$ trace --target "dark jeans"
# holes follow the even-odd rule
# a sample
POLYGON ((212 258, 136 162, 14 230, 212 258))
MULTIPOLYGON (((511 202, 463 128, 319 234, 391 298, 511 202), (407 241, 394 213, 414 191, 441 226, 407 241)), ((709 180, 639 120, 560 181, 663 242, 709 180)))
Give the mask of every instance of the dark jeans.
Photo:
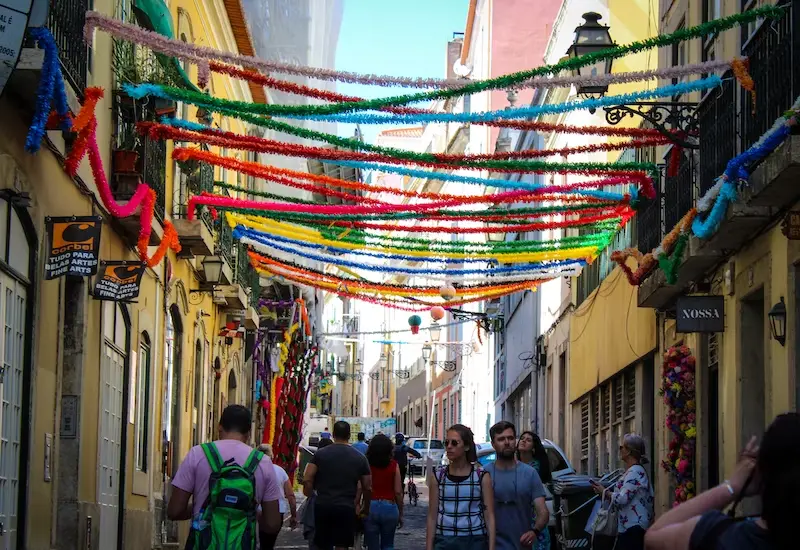
POLYGON ((384 500, 375 500, 371 502, 370 512, 364 522, 364 539, 366 544, 367 550, 393 550, 394 546, 395 532, 398 525, 399 515, 399 511, 396 503, 384 500))
POLYGON ((626 530, 625 532, 619 534, 616 547, 619 550, 644 550, 644 545, 645 531, 641 526, 636 526, 626 530))
POLYGON ((435 535, 434 542, 434 550, 488 550, 488 537, 485 535, 449 536, 435 535))

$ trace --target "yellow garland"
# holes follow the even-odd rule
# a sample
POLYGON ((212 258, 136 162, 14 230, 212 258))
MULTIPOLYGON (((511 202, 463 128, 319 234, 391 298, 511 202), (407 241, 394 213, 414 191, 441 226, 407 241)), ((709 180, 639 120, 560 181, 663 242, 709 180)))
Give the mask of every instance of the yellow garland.
MULTIPOLYGON (((421 289, 395 289, 383 288, 379 289, 363 288, 357 288, 349 289, 346 284, 316 280, 312 281, 304 279, 305 283, 319 288, 323 288, 336 291, 341 290, 348 292, 377 295, 396 296, 408 298, 417 297, 421 295, 434 296, 440 296, 440 291, 436 289, 427 290, 421 289)), ((459 298, 482 297, 488 299, 506 294, 509 291, 505 289, 499 290, 495 286, 473 291, 467 288, 459 288, 459 298)), ((270 275, 282 277, 284 274, 277 270, 273 270, 264 264, 254 269, 260 274, 270 275)), ((509 282, 508 285, 522 285, 528 281, 509 282)), ((532 288, 544 281, 544 279, 533 282, 529 282, 532 288)), ((297 278, 303 278, 301 274, 297 278)))
POLYGON ((273 378, 271 385, 270 392, 270 406, 269 417, 270 427, 268 441, 271 444, 274 440, 276 419, 277 405, 277 394, 276 396, 277 383, 276 385, 277 378, 273 378))
POLYGON ((293 334, 299 328, 299 323, 294 323, 288 330, 284 332, 284 340, 280 345, 280 352, 278 364, 278 376, 273 378, 270 390, 270 420, 269 441, 271 444, 274 440, 276 425, 277 402, 278 398, 276 393, 277 385, 276 383, 278 378, 283 378, 285 373, 285 364, 288 357, 289 346, 291 342, 293 334))
POLYGON ((377 252, 401 254, 416 257, 448 258, 461 259, 469 258, 495 260, 501 263, 536 263, 545 261, 589 258, 598 254, 598 246, 589 246, 534 252, 504 253, 491 253, 481 252, 461 253, 437 251, 410 250, 386 246, 372 246, 332 240, 322 238, 319 232, 301 227, 251 216, 244 216, 233 213, 227 213, 228 223, 233 227, 241 225, 258 230, 265 233, 321 245, 353 250, 364 250, 377 252))

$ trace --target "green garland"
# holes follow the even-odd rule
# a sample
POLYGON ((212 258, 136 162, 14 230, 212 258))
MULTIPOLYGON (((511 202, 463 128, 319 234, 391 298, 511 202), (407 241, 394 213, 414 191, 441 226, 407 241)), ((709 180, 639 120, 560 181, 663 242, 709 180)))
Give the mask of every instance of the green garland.
MULTIPOLYGON (((682 42, 692 39, 716 34, 734 27, 763 18, 780 18, 785 12, 787 7, 770 5, 711 21, 689 28, 620 46, 616 46, 575 58, 568 58, 552 65, 547 65, 494 78, 471 83, 459 88, 444 89, 355 102, 343 102, 330 105, 311 105, 299 106, 277 105, 258 105, 257 107, 262 114, 278 116, 282 114, 326 114, 370 110, 380 110, 386 107, 400 106, 419 102, 456 97, 490 90, 507 89, 538 76, 552 75, 588 66, 603 60, 613 59, 659 47, 682 42)), ((165 88, 178 100, 193 103, 198 94, 189 92, 176 88, 165 88)), ((230 102, 242 108, 255 108, 254 104, 242 102, 230 102)))
POLYGON ((689 237, 689 233, 683 233, 678 237, 671 255, 668 256, 664 251, 658 256, 658 263, 665 275, 667 284, 673 285, 677 282, 678 276, 678 268, 682 260, 685 249, 688 243, 689 237))

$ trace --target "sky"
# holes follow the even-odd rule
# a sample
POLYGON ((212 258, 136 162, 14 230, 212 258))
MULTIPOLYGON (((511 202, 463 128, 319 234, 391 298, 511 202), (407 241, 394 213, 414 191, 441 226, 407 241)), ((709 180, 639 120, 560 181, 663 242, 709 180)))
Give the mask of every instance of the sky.
MULTIPOLYGON (((364 73, 396 76, 444 78, 445 74, 446 47, 455 32, 464 33, 469 0, 344 0, 344 10, 336 57, 336 69, 364 73)), ((414 90, 408 88, 367 86, 360 84, 337 83, 337 92, 370 99, 406 93, 414 90)), ((391 126, 370 125, 361 127, 367 142, 373 142, 377 133, 391 126)), ((354 125, 339 124, 338 133, 343 136, 353 136, 354 125)))

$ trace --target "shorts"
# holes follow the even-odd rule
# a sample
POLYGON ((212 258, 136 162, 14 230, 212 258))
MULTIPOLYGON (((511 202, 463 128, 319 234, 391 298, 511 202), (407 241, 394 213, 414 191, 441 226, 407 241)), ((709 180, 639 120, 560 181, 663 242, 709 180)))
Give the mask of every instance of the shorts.
POLYGON ((315 520, 314 544, 321 549, 329 549, 335 547, 341 547, 348 548, 354 545, 357 520, 354 507, 321 505, 317 503, 314 508, 315 520))
POLYGON ((434 550, 488 550, 488 537, 484 535, 446 536, 437 534, 434 538, 434 550))

